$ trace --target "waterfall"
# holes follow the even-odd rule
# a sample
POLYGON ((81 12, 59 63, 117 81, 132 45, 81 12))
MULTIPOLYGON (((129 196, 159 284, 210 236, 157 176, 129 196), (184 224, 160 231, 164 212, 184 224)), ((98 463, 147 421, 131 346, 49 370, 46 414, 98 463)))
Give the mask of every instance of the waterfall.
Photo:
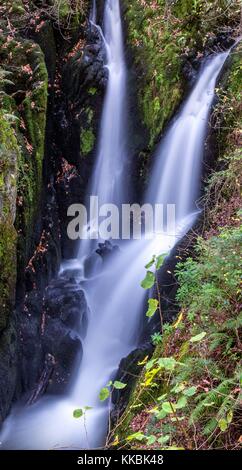
POLYGON ((148 192, 147 197, 152 203, 175 204, 176 208, 176 216, 178 220, 182 220, 188 213, 196 210, 195 203, 200 191, 201 168, 204 146, 204 141, 207 129, 209 113, 214 97, 214 90, 217 78, 220 71, 229 52, 225 52, 214 56, 210 57, 204 62, 199 78, 190 95, 173 123, 158 148, 156 158, 156 163, 153 169, 150 186, 148 192))
MULTIPOLYGON (((229 53, 221 53, 206 60, 193 90, 159 146, 156 155, 154 167, 145 200, 154 203, 172 203, 177 205, 177 226, 174 233, 165 232, 149 240, 133 240, 124 245, 108 261, 104 272, 84 285, 91 313, 89 319, 88 332, 83 344, 84 354, 73 390, 65 399, 46 396, 33 406, 27 408, 17 405, 5 423, 0 438, 4 449, 94 448, 103 446, 107 429, 109 412, 107 403, 101 404, 98 398, 99 391, 115 375, 121 359, 137 347, 140 318, 144 299, 144 291, 139 285, 145 274, 144 266, 154 254, 167 253, 186 232, 196 218, 195 203, 200 188, 202 158, 210 108, 214 97, 216 80, 229 53), (73 418, 73 409, 86 406, 92 407, 86 414, 85 425, 82 420, 73 418)), ((119 4, 119 0, 106 0, 104 34, 107 53, 107 66, 109 73, 108 85, 102 119, 98 155, 90 190, 104 201, 121 203, 125 195, 124 158, 126 158, 124 122, 125 88, 126 74, 123 51, 122 31, 119 4)))
POLYGON ((93 0, 92 5, 91 11, 90 18, 91 23, 96 24, 97 17, 97 13, 96 0, 93 0))
POLYGON ((126 147, 125 143, 126 133, 125 121, 126 87, 126 68, 124 58, 122 27, 120 12, 119 0, 107 0, 105 5, 104 20, 104 40, 106 52, 106 67, 108 71, 108 78, 107 89, 101 122, 101 129, 98 150, 98 155, 90 188, 90 194, 98 196, 100 204, 111 203, 119 204, 123 202, 125 193, 124 186, 124 164, 126 160, 126 147))

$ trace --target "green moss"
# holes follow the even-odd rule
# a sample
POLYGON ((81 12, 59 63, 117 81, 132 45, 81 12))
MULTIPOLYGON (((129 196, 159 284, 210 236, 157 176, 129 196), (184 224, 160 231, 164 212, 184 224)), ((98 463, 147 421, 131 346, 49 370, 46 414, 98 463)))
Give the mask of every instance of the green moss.
POLYGON ((97 88, 93 87, 92 87, 88 89, 88 93, 92 96, 94 96, 97 92, 97 88))
POLYGON ((5 328, 7 324, 8 318, 12 310, 14 303, 14 299, 16 276, 16 241, 17 237, 16 232, 13 225, 7 223, 1 224, 0 222, 0 263, 1 267, 0 278, 0 331, 5 328))
POLYGON ((80 146, 81 153, 85 156, 91 152, 93 150, 95 142, 95 136, 92 130, 93 129, 82 129, 80 139, 81 139, 80 146))
POLYGON ((16 232, 14 227, 15 215, 16 184, 17 182, 17 160, 19 156, 19 149, 14 130, 10 122, 10 114, 0 110, 0 200, 0 264, 1 268, 0 273, 0 331, 6 326, 9 315, 13 305, 15 288, 16 276, 16 232))
MULTIPOLYGON (((42 187, 42 166, 44 155, 47 100, 48 77, 43 54, 40 48, 31 41, 23 40, 17 41, 14 39, 9 41, 7 47, 1 49, 3 61, 3 65, 10 74, 8 78, 13 78, 13 83, 12 87, 17 94, 19 89, 23 98, 20 106, 18 106, 14 99, 6 93, 7 85, 3 85, 3 92, 1 95, 1 105, 5 112, 11 116, 11 124, 15 126, 15 135, 18 145, 18 162, 17 189, 19 204, 17 207, 16 227, 19 231, 18 244, 18 256, 20 269, 25 265, 33 249, 32 242, 32 235, 38 209, 40 195, 42 187)), ((0 43, 4 39, 0 37, 0 43)))
POLYGON ((143 121, 150 134, 149 147, 153 147, 154 143, 180 102, 183 94, 184 86, 182 74, 182 54, 186 54, 193 50, 201 52, 208 38, 213 37, 214 33, 225 28, 229 25, 239 24, 239 1, 233 2, 227 9, 220 0, 209 2, 202 0, 179 0, 175 2, 168 2, 160 0, 135 0, 131 2, 125 0, 125 14, 128 30, 128 43, 132 47, 138 79, 138 96, 140 109, 143 121), (225 8, 226 13, 222 14, 225 8))
POLYGON ((55 3, 54 5, 56 8, 55 14, 57 19, 61 24, 63 26, 72 27, 76 28, 79 24, 81 20, 82 20, 88 6, 88 2, 81 2, 77 0, 59 0, 58 4, 55 3))

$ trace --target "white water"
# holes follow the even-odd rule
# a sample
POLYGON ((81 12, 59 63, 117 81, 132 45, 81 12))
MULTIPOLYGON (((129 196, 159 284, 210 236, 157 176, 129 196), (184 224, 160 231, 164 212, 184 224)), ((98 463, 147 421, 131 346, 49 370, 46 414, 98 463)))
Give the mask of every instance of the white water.
POLYGON ((93 0, 92 3, 92 7, 90 17, 90 21, 94 24, 96 24, 97 17, 97 13, 96 0, 93 0))
POLYGON ((126 107, 126 68, 124 58, 123 42, 119 0, 106 0, 104 16, 104 40, 107 58, 106 65, 109 76, 101 123, 101 129, 99 142, 98 155, 91 184, 91 194, 99 197, 99 204, 111 203, 118 204, 122 203, 124 199, 125 189, 123 182, 125 177, 124 168, 124 163, 126 160, 126 147, 125 143, 126 133, 125 119, 126 107))
MULTIPOLYGON (((207 60, 192 93, 159 146, 146 200, 156 202, 178 204, 176 233, 165 233, 151 240, 131 241, 122 251, 111 258, 104 273, 84 285, 91 313, 87 334, 84 344, 84 355, 73 391, 66 399, 45 397, 32 407, 15 407, 5 423, 0 439, 5 449, 92 448, 103 446, 108 420, 108 407, 99 402, 98 393, 115 373, 121 359, 137 346, 140 320, 143 311, 144 291, 139 285, 145 274, 144 265, 151 259, 152 255, 169 251, 191 226, 195 218, 195 200, 199 192, 201 173, 201 164, 208 117, 213 98, 216 80, 228 53, 222 53, 207 60), (86 430, 82 420, 77 420, 72 417, 73 410, 86 405, 94 407, 86 413, 86 430)), ((122 127, 123 105, 116 93, 119 82, 121 93, 124 93, 125 69, 123 58, 122 33, 118 0, 106 0, 105 35, 109 50, 109 81, 102 121, 99 153, 92 186, 104 201, 112 202, 117 200, 121 202, 125 187, 122 182, 122 170, 125 153, 122 149, 122 127), (110 68, 111 57, 114 63, 110 68)))

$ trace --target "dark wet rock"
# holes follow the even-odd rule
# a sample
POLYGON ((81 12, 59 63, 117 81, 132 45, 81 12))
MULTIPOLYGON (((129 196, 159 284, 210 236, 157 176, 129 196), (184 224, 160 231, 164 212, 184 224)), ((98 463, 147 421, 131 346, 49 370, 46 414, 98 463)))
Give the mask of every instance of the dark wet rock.
POLYGON ((0 335, 0 402, 0 425, 9 411, 12 402, 16 391, 16 385, 18 373, 18 360, 16 352, 17 344, 17 336, 15 328, 15 315, 12 315, 12 319, 11 323, 8 328, 2 331, 0 335))
POLYGON ((100 243, 98 244, 98 248, 96 251, 97 254, 101 256, 101 258, 105 260, 106 259, 111 255, 115 254, 118 250, 119 252, 119 248, 117 245, 113 245, 111 241, 106 240, 104 243, 100 243))
POLYGON ((184 65, 183 68, 183 72, 184 78, 190 82, 192 85, 195 81, 197 76, 197 71, 194 66, 194 64, 192 65, 190 61, 186 60, 184 65))
POLYGON ((47 388, 47 393, 62 393, 66 392, 66 389, 70 384, 72 377, 77 365, 80 364, 82 355, 82 345, 80 337, 73 330, 68 328, 56 318, 49 318, 47 321, 43 336, 43 350, 45 354, 51 354, 55 361, 53 372, 47 388))
POLYGON ((62 393, 70 383, 74 373, 76 365, 80 363, 82 355, 82 338, 84 338, 86 333, 88 317, 88 307, 84 293, 80 286, 74 278, 58 278, 51 282, 42 296, 38 291, 34 290, 26 294, 24 308, 22 314, 20 334, 20 342, 22 387, 23 391, 34 391, 38 385, 45 369, 46 357, 50 354, 54 359, 54 366, 50 384, 48 386, 48 392, 55 393, 62 393))
POLYGON ((88 316, 88 307, 84 293, 75 279, 61 278, 52 282, 46 290, 43 307, 44 316, 43 320, 42 343, 43 351, 44 355, 50 354, 54 359, 55 363, 53 373, 49 384, 47 388, 48 392, 55 393, 63 393, 70 384, 72 378, 77 364, 80 364, 82 355, 82 345, 81 338, 85 337, 87 328, 88 316))
POLYGON ((84 292, 83 291, 75 279, 63 279, 61 278, 54 281, 47 287, 44 302, 44 309, 46 316, 52 319, 58 318, 66 326, 74 330, 83 337, 85 336, 87 327, 88 315, 88 308, 84 292))
POLYGON ((28 400, 28 404, 30 405, 35 403, 46 391, 50 381, 53 374, 56 363, 54 356, 48 353, 45 357, 44 369, 43 369, 39 382, 28 400))

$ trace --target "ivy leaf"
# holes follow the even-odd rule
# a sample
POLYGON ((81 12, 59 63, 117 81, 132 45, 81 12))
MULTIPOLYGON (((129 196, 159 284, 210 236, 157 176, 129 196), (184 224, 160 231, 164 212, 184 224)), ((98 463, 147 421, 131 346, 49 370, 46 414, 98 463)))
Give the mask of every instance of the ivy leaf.
POLYGON ((197 387, 193 386, 189 388, 184 390, 183 393, 185 396, 189 397, 193 396, 196 392, 197 391, 197 387))
POLYGON ((145 269, 148 269, 152 267, 154 263, 156 258, 155 259, 155 255, 154 255, 150 262, 145 266, 145 269))
POLYGON ((154 299, 149 299, 148 301, 148 305, 149 307, 146 313, 147 318, 148 317, 152 317, 156 312, 158 308, 158 300, 154 299))
POLYGON ((109 397, 110 393, 111 392, 107 389, 109 388, 103 387, 105 388, 102 388, 99 394, 99 397, 100 401, 104 401, 109 397))
POLYGON ((76 418, 81 418, 83 415, 83 410, 81 409, 75 409, 73 412, 73 417, 76 418))
POLYGON ((163 419, 167 416, 167 412, 163 411, 165 410, 160 410, 160 411, 156 413, 156 417, 158 420, 162 420, 163 419))
POLYGON ((165 254, 161 255, 157 257, 156 266, 156 270, 159 270, 163 264, 165 259, 167 255, 168 254, 165 254))
POLYGON ((141 287, 146 290, 152 288, 155 282, 155 276, 153 272, 149 271, 147 271, 146 276, 142 282, 141 283, 141 287))
POLYGON ((187 398, 184 396, 182 396, 178 401, 175 406, 176 409, 180 409, 184 408, 187 404, 187 398))
POLYGON ((218 424, 221 431, 224 432, 227 430, 228 426, 228 425, 227 421, 223 418, 219 420, 218 424))
POLYGON ((170 414, 174 413, 174 411, 170 403, 168 402, 164 402, 162 405, 162 410, 166 413, 170 414))
POLYGON ((190 342, 194 343, 196 342, 200 342, 205 337, 207 333, 205 332, 203 332, 195 336, 190 339, 190 342))
POLYGON ((123 389, 128 385, 119 381, 115 381, 113 385, 114 388, 119 390, 123 389))
POLYGON ((147 444, 150 445, 154 444, 156 441, 156 436, 152 435, 150 436, 148 436, 147 439, 147 444))
POLYGON ((170 440, 170 436, 168 435, 167 435, 160 437, 158 440, 158 441, 160 444, 164 444, 168 442, 170 440))

